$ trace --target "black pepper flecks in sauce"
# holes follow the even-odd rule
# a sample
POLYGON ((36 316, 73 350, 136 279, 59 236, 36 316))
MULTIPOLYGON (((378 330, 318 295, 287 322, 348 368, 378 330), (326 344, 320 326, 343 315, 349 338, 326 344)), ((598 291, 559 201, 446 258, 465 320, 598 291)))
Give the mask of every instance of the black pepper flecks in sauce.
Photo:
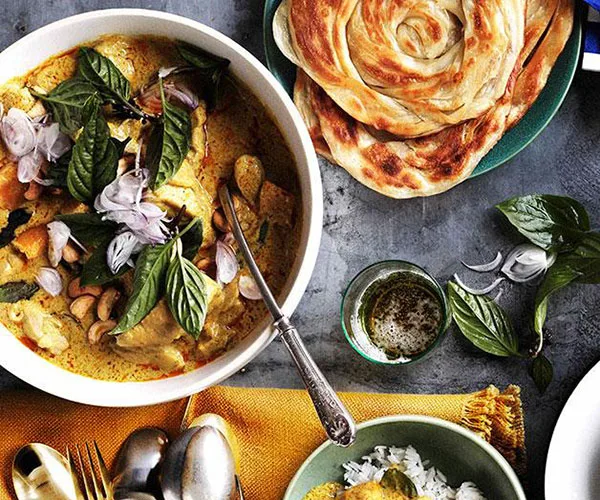
POLYGON ((439 298, 426 283, 422 283, 403 273, 395 273, 388 277, 377 281, 370 286, 365 293, 363 301, 359 311, 363 326, 371 341, 377 348, 381 350, 391 359, 403 357, 412 357, 422 353, 434 342, 439 332, 442 320, 442 308, 439 298))

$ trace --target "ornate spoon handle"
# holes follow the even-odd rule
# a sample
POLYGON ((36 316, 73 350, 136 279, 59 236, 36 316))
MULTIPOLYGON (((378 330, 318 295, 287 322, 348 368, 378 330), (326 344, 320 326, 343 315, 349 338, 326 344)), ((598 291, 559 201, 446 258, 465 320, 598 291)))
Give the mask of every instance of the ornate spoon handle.
POLYGON ((350 446, 355 441, 356 433, 354 420, 326 379, 307 350, 298 332, 285 315, 273 325, 280 331, 281 339, 291 354, 315 407, 317 413, 329 438, 334 444, 344 447, 350 446))

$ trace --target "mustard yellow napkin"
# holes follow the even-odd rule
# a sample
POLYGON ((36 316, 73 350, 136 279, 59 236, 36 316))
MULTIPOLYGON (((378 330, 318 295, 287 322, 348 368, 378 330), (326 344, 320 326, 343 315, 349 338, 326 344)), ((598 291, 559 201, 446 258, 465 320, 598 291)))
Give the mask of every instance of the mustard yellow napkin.
MULTIPOLYGON (((281 500, 288 483, 304 460, 326 438, 305 391, 214 387, 194 396, 190 418, 209 412, 220 414, 231 424, 240 442, 242 453, 241 476, 247 500, 281 500)), ((1 392, 0 421, 2 436, 0 443, 0 498, 13 498, 10 469, 13 456, 21 445, 28 442, 43 442, 63 452, 66 445, 96 439, 107 462, 112 462, 120 445, 133 430, 146 426, 161 426, 173 437, 178 431, 186 404, 184 400, 150 407, 125 409, 103 408, 75 404, 38 392, 1 392)), ((458 423, 476 432, 499 449, 519 473, 523 472, 525 455, 523 418, 519 387, 511 386, 502 392, 492 386, 477 393, 460 395, 411 395, 342 393, 341 397, 358 422, 391 414, 420 414, 434 416, 458 423)))

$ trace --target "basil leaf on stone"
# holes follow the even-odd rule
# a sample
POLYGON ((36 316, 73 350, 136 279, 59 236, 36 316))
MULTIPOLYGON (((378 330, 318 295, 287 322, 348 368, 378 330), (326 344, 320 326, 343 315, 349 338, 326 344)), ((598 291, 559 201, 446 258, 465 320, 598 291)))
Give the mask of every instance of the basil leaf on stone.
POLYGON ((95 285, 103 285, 111 282, 128 272, 131 268, 127 265, 122 266, 116 274, 113 274, 107 263, 107 250, 113 236, 111 236, 100 243, 94 250, 86 262, 84 263, 80 277, 82 286, 95 285))
POLYGON ((205 321, 207 310, 207 288, 202 274, 191 261, 178 254, 169 264, 166 277, 166 297, 167 303, 174 317, 184 330, 195 339, 199 338, 205 321))
POLYGON ((227 59, 219 57, 187 44, 179 44, 178 51, 181 57, 189 64, 195 68, 200 78, 206 94, 207 106, 209 111, 213 110, 218 99, 221 79, 231 62, 227 59))
POLYGON ((552 381, 553 377, 553 367, 551 363, 543 354, 540 354, 532 360, 531 375, 539 391, 543 394, 552 381))
POLYGON ((136 263, 133 281, 133 291, 126 305, 125 311, 116 327, 110 334, 116 335, 124 332, 132 328, 144 319, 147 314, 151 311, 164 293, 166 273, 170 263, 174 244, 189 230, 198 222, 195 218, 182 232, 166 243, 153 246, 147 245, 139 255, 136 263))
POLYGON ((486 296, 473 295, 465 290, 455 283, 449 281, 448 285, 449 299, 454 320, 464 336, 478 348, 490 354, 503 357, 514 356, 520 356, 518 339, 515 333, 510 319, 504 310, 490 298, 486 296))
POLYGON ((191 227, 187 233, 183 235, 181 239, 183 247, 183 256, 189 260, 193 260, 202 244, 203 240, 203 229, 201 221, 199 221, 192 227, 191 227))
POLYGON ((584 207, 577 201, 568 197, 553 195, 528 195, 507 200, 496 206, 508 219, 516 229, 534 244, 546 250, 564 250, 581 239, 586 231, 590 229, 589 217, 584 207))
POLYGON ((24 209, 17 209, 9 213, 8 220, 6 226, 0 230, 0 248, 7 246, 14 238, 16 229, 22 225, 26 224, 30 219, 32 215, 24 209))
POLYGON ((75 77, 62 82, 47 94, 40 94, 32 91, 33 95, 41 99, 48 108, 52 115, 54 121, 59 123, 62 131, 67 134, 72 134, 82 127, 86 121, 86 112, 96 103, 100 104, 98 90, 88 81, 82 78, 75 77))
POLYGON ((537 334, 541 336, 543 332, 543 328, 547 315, 549 297, 558 290, 574 282, 588 284, 595 284, 600 283, 600 233, 588 233, 571 252, 560 254, 554 264, 547 272, 536 294, 535 306, 534 327, 537 334))
POLYGON ((168 102, 165 98, 162 79, 159 79, 160 90, 163 112, 159 121, 154 124, 147 147, 146 163, 151 175, 151 189, 156 189, 163 185, 177 173, 190 148, 192 123, 189 114, 183 109, 168 102))
POLYGON ((76 214, 60 214, 56 216, 56 219, 66 223, 69 227, 74 237, 84 245, 97 246, 109 239, 115 236, 118 226, 115 222, 108 220, 104 220, 100 214, 94 213, 78 213, 76 214))
POLYGON ((13 282, 8 282, 0 286, 0 303, 13 303, 24 300, 30 299, 39 289, 38 285, 34 283, 28 283, 24 281, 17 281, 13 282))
POLYGON ((109 127, 98 106, 95 107, 72 149, 72 156, 68 168, 67 185, 71 195, 80 201, 91 204, 96 196, 102 189, 116 178, 119 157, 117 148, 111 139, 109 127))

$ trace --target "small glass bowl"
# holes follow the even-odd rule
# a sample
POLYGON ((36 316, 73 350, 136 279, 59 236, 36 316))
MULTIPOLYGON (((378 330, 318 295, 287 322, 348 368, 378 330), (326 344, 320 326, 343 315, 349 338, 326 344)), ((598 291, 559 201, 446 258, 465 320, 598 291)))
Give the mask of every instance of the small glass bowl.
POLYGON ((341 306, 341 322, 344 333, 351 346, 362 356, 366 359, 377 364, 398 365, 410 364, 422 359, 428 354, 439 344, 451 321, 451 316, 446 295, 443 289, 436 279, 422 268, 409 262, 398 260, 390 260, 376 263, 362 270, 350 283, 345 291, 341 306), (371 285, 378 281, 383 280, 396 273, 406 274, 408 278, 421 283, 434 293, 439 300, 442 314, 442 319, 436 337, 422 353, 409 357, 389 358, 384 352, 372 343, 360 320, 359 312, 365 293, 371 285))

